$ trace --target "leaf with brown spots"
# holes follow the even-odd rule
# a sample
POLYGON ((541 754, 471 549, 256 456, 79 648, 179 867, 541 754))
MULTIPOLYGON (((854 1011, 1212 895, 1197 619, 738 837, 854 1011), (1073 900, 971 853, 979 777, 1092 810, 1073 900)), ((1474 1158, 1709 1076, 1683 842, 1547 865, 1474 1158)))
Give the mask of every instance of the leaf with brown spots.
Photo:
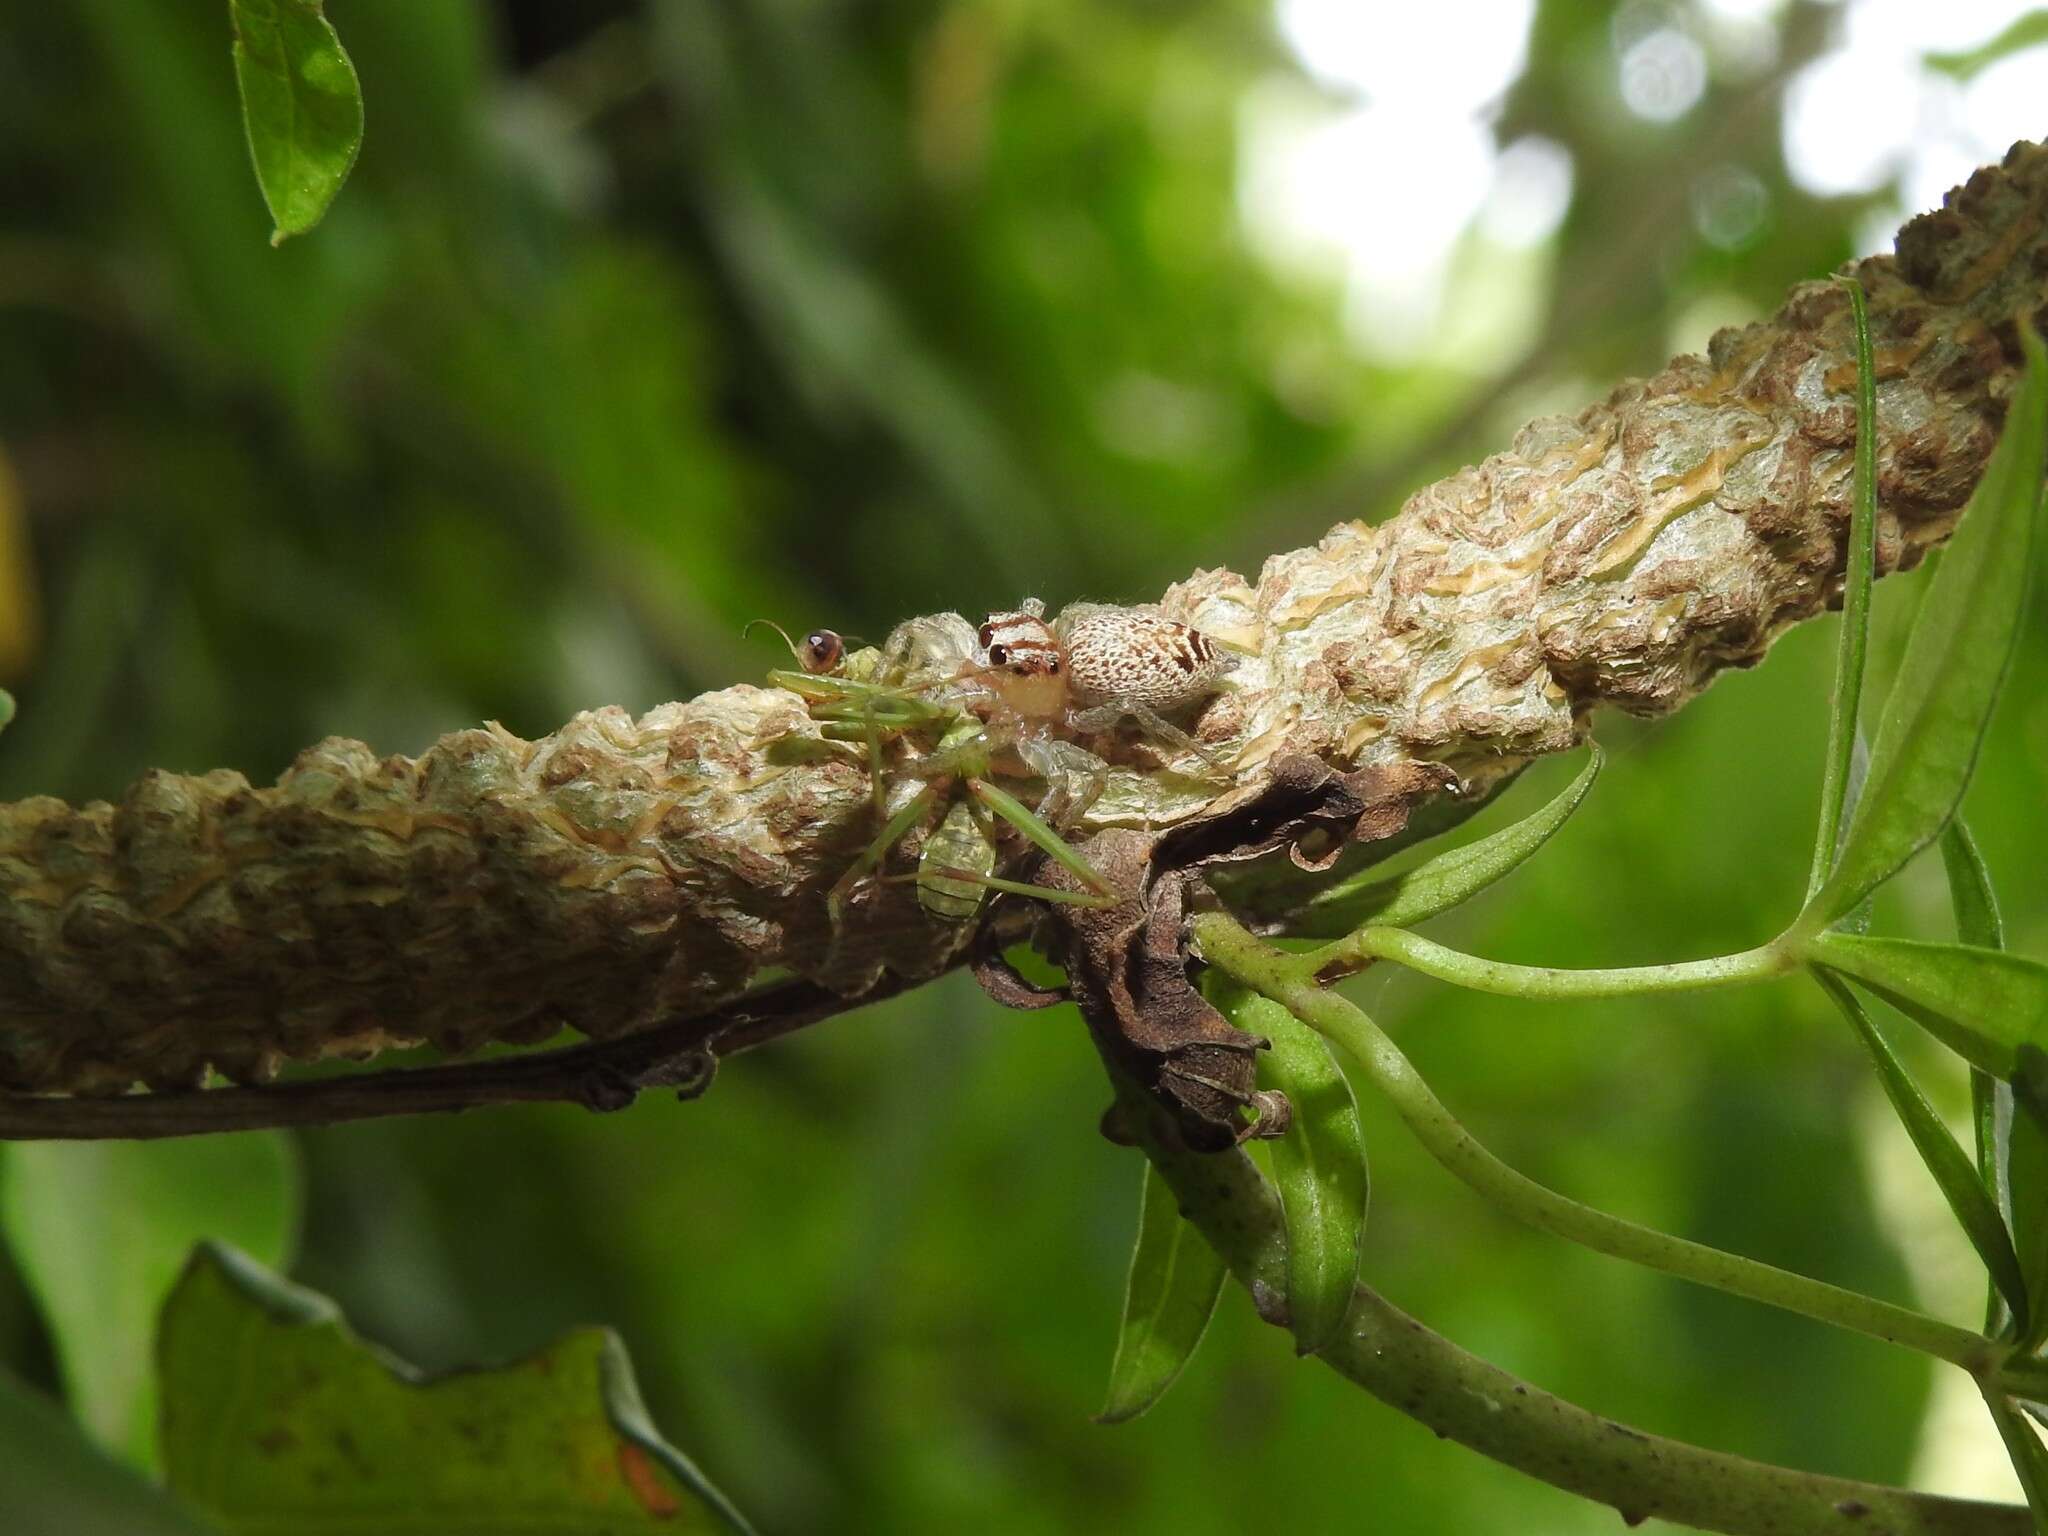
POLYGON ((328 1532, 433 1531, 438 1536, 502 1536, 507 1530, 546 1530, 556 1536, 624 1536, 635 1531, 751 1533, 745 1522, 685 1457, 663 1440, 645 1415, 624 1348, 608 1329, 578 1328, 535 1357, 506 1366, 429 1379, 352 1334, 330 1300, 281 1280, 235 1251, 209 1244, 197 1249, 164 1310, 159 1336, 165 1470, 171 1489, 231 1536, 315 1528, 328 1532))

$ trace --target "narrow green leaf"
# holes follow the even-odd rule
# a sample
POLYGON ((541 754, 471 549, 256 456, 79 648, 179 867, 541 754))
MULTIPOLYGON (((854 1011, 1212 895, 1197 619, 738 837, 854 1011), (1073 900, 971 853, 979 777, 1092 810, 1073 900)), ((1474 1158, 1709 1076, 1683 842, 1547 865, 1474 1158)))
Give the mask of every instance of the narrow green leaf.
POLYGON ((1805 940, 1802 957, 1859 981, 1901 1009, 1969 1061, 2000 1078, 2011 1078, 2017 1068, 2022 1047, 2048 1048, 2048 965, 1997 951, 1969 946, 1826 932, 1805 940))
POLYGON ((1277 1002, 1232 987, 1217 999, 1237 1027, 1270 1039, 1272 1049, 1261 1058, 1260 1075, 1286 1094, 1292 1111, 1286 1132, 1271 1144, 1272 1178, 1282 1200, 1287 1240, 1289 1322, 1299 1354, 1313 1354, 1341 1336, 1358 1281, 1369 1196, 1369 1176, 1362 1125, 1351 1088, 1328 1042, 1277 1002))
POLYGON ((1214 1311, 1226 1276, 1224 1262, 1179 1211, 1175 1196, 1155 1167, 1147 1163, 1143 1182, 1137 1240, 1134 1247, 1105 1404, 1096 1420, 1115 1424, 1137 1417, 1159 1400, 1193 1356, 1214 1311))
POLYGON ((1924 64, 1966 82, 1993 64, 2014 54, 2048 44, 2048 9, 2035 9, 2016 18, 1994 37, 1970 50, 1934 53, 1924 56, 1924 64))
POLYGON ((0 1528, 22 1536, 205 1536, 214 1529, 133 1471, 109 1458, 89 1441, 70 1417, 0 1368, 0 1528))
POLYGON ((1967 785, 1985 728, 2007 672, 2026 595, 2048 444, 2048 359, 2037 336, 2022 329, 2027 365, 2011 402, 2004 432, 1927 592, 1878 731, 1867 782, 1830 877, 1808 903, 1805 926, 1820 926, 1843 917, 1941 832, 1967 785))
POLYGON ((1578 808, 1600 772, 1604 759, 1598 744, 1589 742, 1589 761, 1577 778, 1549 803, 1525 819, 1487 837, 1434 856, 1400 875, 1367 877, 1368 871, 1323 889, 1299 909, 1299 919, 1289 922, 1289 935, 1304 938, 1339 938, 1366 924, 1407 927, 1452 908, 1511 873, 1548 841, 1578 808))
POLYGON ((195 1244, 206 1237, 230 1241, 276 1264, 287 1258, 296 1234, 299 1188, 294 1146, 279 1132, 145 1142, 28 1142, 9 1146, 5 1183, 0 1188, 0 1226, 50 1328, 72 1408, 100 1443, 145 1471, 157 1467, 157 1395, 150 1350, 161 1308, 195 1244))
POLYGON ((2003 921, 1989 873, 1966 822, 1959 816, 1951 820, 1941 837, 1941 850, 1959 939, 1965 944, 1989 949, 2004 949, 2003 921))
POLYGON ((2037 1531, 2048 1531, 2048 1448, 2044 1448, 2039 1436, 2010 1401, 1987 1389, 1984 1394, 1987 1407, 2000 1434, 2033 1516, 2037 1531))
POLYGON ((428 1380, 352 1334, 329 1299, 284 1282, 234 1251, 208 1243, 194 1254, 165 1308, 157 1347, 164 1388, 163 1440, 169 1485, 235 1536, 295 1531, 432 1531, 437 1536, 501 1536, 508 1531, 547 1531, 553 1536, 621 1536, 630 1532, 746 1532, 746 1525, 689 1461, 662 1440, 646 1418, 623 1347, 608 1329, 576 1329, 535 1357, 513 1365, 428 1380))
POLYGON ((14 718, 16 711, 16 702, 10 692, 4 689, 0 689, 0 729, 4 729, 14 718))
MULTIPOLYGON (((1979 1177, 2005 1218, 2027 1276, 2048 1273, 2048 1138, 2030 1117, 2016 1119, 2012 1085, 1976 1066, 1970 1068, 1971 1103, 1979 1177), (2023 1169, 2016 1189, 2013 1174, 2016 1162, 2023 1169)), ((1987 949, 2004 949, 2003 923, 1990 875, 1965 820, 1958 814, 1943 831, 1940 843, 1958 938, 1965 944, 1987 949)), ((2007 1317, 1995 1283, 1987 1291, 1985 1332, 1998 1332, 2007 1317)), ((2028 1290, 2038 1316, 2044 1301, 2039 1283, 2029 1279, 2028 1290)))
POLYGON ((312 229, 321 220, 352 169, 363 136, 363 105, 355 68, 323 11, 322 0, 229 0, 234 34, 233 59, 249 147, 259 186, 274 223, 272 245, 312 229))
POLYGON ((2048 1087, 2048 1060, 2032 1046, 2021 1048, 2021 1068, 2009 1084, 2002 1083, 2004 1101, 1996 1128, 2009 1217, 2031 1305, 2018 1332, 2022 1353, 2035 1354, 2048 1342, 2048 1198, 2048 1087))
POLYGON ((1840 278, 1850 297, 1858 364, 1858 423, 1854 469, 1851 523, 1846 546, 1842 612, 1823 781, 1820 818, 1806 895, 1810 897, 1821 886, 1833 865, 1851 785, 1868 638, 1870 597, 1874 571, 1876 532, 1876 401, 1874 364, 1864 291, 1853 278, 1840 278))
POLYGON ((1869 1054, 1886 1093, 1914 1145, 2016 1318, 2029 1316, 2029 1287, 2003 1218, 1968 1155, 1956 1142, 1932 1104, 1927 1100, 1881 1032, 1843 981, 1826 971, 1815 970, 1816 979, 1849 1020, 1869 1054))

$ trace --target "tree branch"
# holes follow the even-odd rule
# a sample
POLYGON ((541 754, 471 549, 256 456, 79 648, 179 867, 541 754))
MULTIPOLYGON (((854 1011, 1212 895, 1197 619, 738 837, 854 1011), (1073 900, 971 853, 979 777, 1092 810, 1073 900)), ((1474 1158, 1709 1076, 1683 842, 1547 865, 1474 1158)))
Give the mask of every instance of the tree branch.
POLYGON ((864 995, 841 997, 811 983, 786 981, 695 1015, 666 1022, 621 1038, 479 1062, 395 1069, 273 1084, 99 1097, 0 1095, 0 1140, 157 1139, 201 1134, 318 1125, 520 1103, 568 1103, 601 1113, 627 1108, 644 1089, 671 1088, 687 1100, 707 1090, 720 1061, 832 1016, 896 996, 911 984, 887 977, 864 995))
MULTIPOLYGON (((824 739, 794 694, 742 685, 633 717, 600 709, 533 743, 493 726, 449 735, 417 761, 333 739, 305 752, 271 789, 234 774, 146 775, 116 806, 35 799, 0 808, 0 1094, 123 1094, 130 1087, 197 1089, 211 1067, 245 1084, 267 1081, 282 1065, 427 1041, 451 1052, 545 1040, 567 1025, 609 1042, 735 1007, 775 975, 851 1004, 958 965, 977 935, 923 914, 909 883, 876 883, 833 926, 826 892, 874 833, 864 754, 824 739)), ((1838 593, 1855 429, 1853 352, 1846 296, 1826 281, 1800 286, 1772 320, 1716 335, 1706 357, 1685 357, 1577 416, 1532 422, 1507 452, 1421 491, 1384 527, 1342 524, 1315 546, 1273 557, 1254 584, 1228 571, 1202 571, 1168 591, 1160 606, 1245 651, 1246 663, 1194 728, 1234 777, 1225 788, 1132 742, 1101 741, 1118 765, 1082 829, 1228 827, 1274 793, 1282 765, 1313 759, 1337 776, 1429 766, 1462 804, 1474 803, 1535 757, 1575 745, 1602 704, 1649 716, 1675 709, 1727 667, 1753 665, 1787 626, 1821 611, 1838 593)), ((1882 376, 1879 570, 1907 567, 1947 534, 1989 454, 2016 366, 2015 325, 2048 301, 2048 150, 2023 145, 1901 233, 1898 256, 1862 262, 1882 376)), ((377 1077, 358 1086, 434 1108, 518 1095, 495 1061, 466 1078, 377 1077)), ((128 1095, 93 1113, 150 1125, 161 1107, 128 1095)), ((573 1064, 543 1095, 584 1099, 573 1064)))

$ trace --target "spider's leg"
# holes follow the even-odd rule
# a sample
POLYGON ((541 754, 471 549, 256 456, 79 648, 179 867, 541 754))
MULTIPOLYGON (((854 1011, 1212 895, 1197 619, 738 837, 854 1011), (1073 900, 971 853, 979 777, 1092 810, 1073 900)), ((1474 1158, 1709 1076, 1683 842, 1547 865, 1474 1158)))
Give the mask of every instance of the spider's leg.
POLYGON ((1047 781, 1047 790, 1036 810, 1040 818, 1055 828, 1068 827, 1091 807, 1107 787, 1108 769, 1102 759, 1076 744, 1058 739, 1028 738, 1017 742, 1016 752, 1030 770, 1047 781))
POLYGON ((882 819, 885 812, 885 789, 883 771, 882 734, 871 710, 865 721, 867 757, 870 776, 870 797, 877 819, 882 819))
POLYGON ((1214 777, 1227 774, 1224 765, 1207 746, 1147 705, 1134 701, 1100 706, 1077 712, 1071 719, 1072 728, 1085 733, 1114 731, 1127 719, 1135 720, 1146 737, 1159 741, 1199 758, 1214 777))

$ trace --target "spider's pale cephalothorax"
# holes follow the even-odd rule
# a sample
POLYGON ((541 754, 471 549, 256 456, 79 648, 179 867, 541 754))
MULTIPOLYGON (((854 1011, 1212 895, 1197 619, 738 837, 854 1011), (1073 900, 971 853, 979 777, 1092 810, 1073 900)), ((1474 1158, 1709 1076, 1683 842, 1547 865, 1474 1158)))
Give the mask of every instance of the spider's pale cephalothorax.
POLYGON ((991 614, 978 630, 984 681, 1006 710, 1022 720, 1040 724, 1064 724, 1069 705, 1069 678, 1064 648, 1036 600, 1028 600, 1020 610, 991 614))

